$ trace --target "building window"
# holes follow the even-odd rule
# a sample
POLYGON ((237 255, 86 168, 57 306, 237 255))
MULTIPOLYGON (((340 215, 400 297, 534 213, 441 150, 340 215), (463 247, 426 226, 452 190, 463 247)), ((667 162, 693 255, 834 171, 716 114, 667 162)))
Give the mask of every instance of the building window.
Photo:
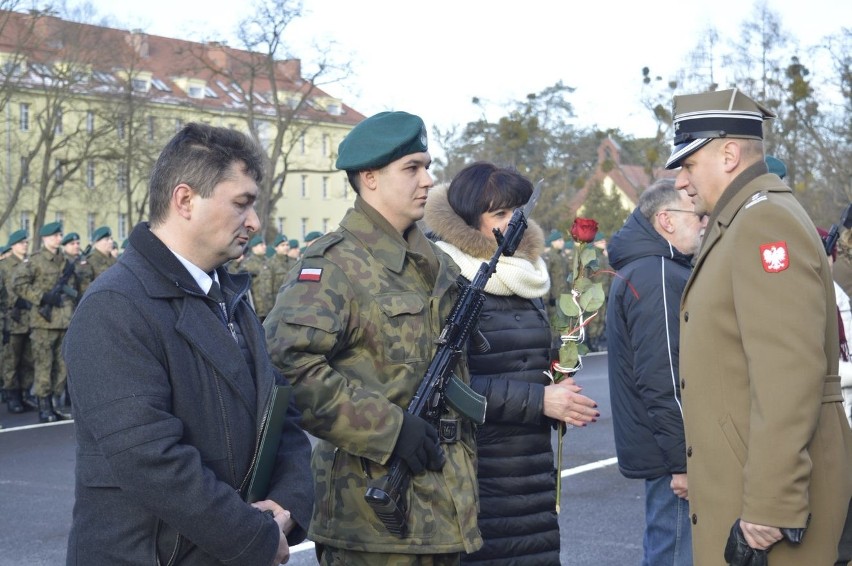
POLYGON ((300 148, 300 153, 301 155, 305 155, 306 151, 306 142, 305 135, 303 132, 300 138, 299 142, 300 148))
POLYGON ((21 229, 25 230, 28 234, 30 232, 31 224, 30 216, 30 212, 24 211, 20 213, 20 223, 21 229))
POLYGON ((128 186, 128 182, 127 167, 123 163, 118 165, 117 170, 117 189, 123 192, 127 190, 128 186))
POLYGON ((135 92, 147 92, 149 89, 149 85, 148 81, 143 79, 137 78, 133 78, 131 81, 132 90, 135 92))
POLYGON ((301 197, 303 198, 307 198, 308 189, 307 184, 308 176, 306 175, 301 175, 301 197))
POLYGON ((95 229, 96 219, 96 214, 89 212, 86 216, 87 239, 91 240, 93 233, 95 229))
POLYGON ((155 137, 155 119, 152 115, 147 118, 147 136, 149 141, 153 141, 155 137))
POLYGON ((328 182, 329 180, 327 176, 323 176, 322 179, 322 197, 323 199, 327 199, 329 198, 328 189, 328 182))
POLYGON ((188 96, 192 98, 204 98, 204 94, 205 92, 203 87, 199 86, 190 86, 188 90, 188 96))
POLYGON ((324 218, 322 221, 322 232, 326 234, 329 230, 329 224, 330 220, 328 218, 324 218))
POLYGON ((95 185, 95 164, 93 160, 88 160, 86 168, 86 187, 92 189, 95 185))
POLYGON ((308 228, 307 227, 308 223, 308 219, 306 218, 301 218, 301 240, 304 241, 305 237, 308 232, 308 228))
POLYGON ((125 140, 125 129, 126 125, 124 117, 119 117, 116 124, 117 130, 118 140, 125 140))
POLYGON ((117 223, 117 239, 120 241, 124 240, 127 236, 128 232, 128 218, 126 213, 119 213, 117 223))
POLYGON ((59 159, 55 159, 55 180, 57 184, 61 186, 64 181, 64 163, 59 159))
POLYGON ((20 131, 29 131, 30 127, 29 123, 29 119, 30 103, 20 103, 20 131))
POLYGON ((64 224, 64 213, 61 211, 57 211, 54 216, 54 221, 61 223, 59 224, 64 224))
POLYGON ((279 234, 283 234, 284 232, 284 228, 285 218, 283 217, 278 217, 276 222, 277 228, 277 230, 279 234))
POLYGON ((54 133, 57 135, 61 135, 63 132, 63 112, 61 106, 56 108, 54 133))
POLYGON ((324 156, 329 156, 330 138, 328 134, 327 134, 323 134, 322 139, 322 155, 324 156))
POLYGON ((349 191, 351 187, 347 176, 344 175, 343 180, 342 178, 343 184, 343 197, 345 198, 349 198, 349 191))
POLYGON ((89 109, 86 116, 86 129, 87 133, 92 134, 95 128, 95 113, 89 109))
POLYGON ((25 185, 29 183, 29 162, 26 157, 21 157, 20 173, 21 179, 23 184, 25 185))

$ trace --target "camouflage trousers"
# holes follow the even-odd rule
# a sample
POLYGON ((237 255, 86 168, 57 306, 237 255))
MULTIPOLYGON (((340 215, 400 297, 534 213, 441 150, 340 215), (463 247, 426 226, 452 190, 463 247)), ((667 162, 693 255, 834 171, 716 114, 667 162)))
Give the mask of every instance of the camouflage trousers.
POLYGON ((317 545, 317 553, 321 553, 320 566, 458 566, 460 562, 460 553, 430 555, 404 554, 389 554, 362 552, 349 550, 323 545, 317 545))
POLYGON ((47 397, 53 395, 60 395, 64 393, 66 378, 66 369, 61 353, 62 342, 66 331, 65 329, 50 329, 32 328, 31 333, 32 348, 34 360, 34 393, 36 397, 47 397))
POLYGON ((30 338, 29 334, 10 334, 9 343, 3 347, 2 360, 2 385, 3 389, 29 391, 33 384, 34 378, 34 365, 30 338))

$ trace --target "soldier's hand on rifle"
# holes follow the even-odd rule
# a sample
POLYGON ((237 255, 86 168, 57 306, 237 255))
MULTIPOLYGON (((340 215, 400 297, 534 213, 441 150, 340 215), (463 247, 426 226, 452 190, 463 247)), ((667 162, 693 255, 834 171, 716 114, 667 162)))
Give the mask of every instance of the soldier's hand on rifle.
POLYGON ((433 471, 438 471, 444 466, 445 456, 439 442, 437 431, 423 419, 409 413, 403 413, 404 418, 402 427, 393 453, 406 463, 413 474, 420 474, 427 468, 433 471))
POLYGON ((42 297, 41 302, 42 305, 49 305, 53 307, 59 307, 61 304, 61 293, 50 291, 45 293, 42 297))

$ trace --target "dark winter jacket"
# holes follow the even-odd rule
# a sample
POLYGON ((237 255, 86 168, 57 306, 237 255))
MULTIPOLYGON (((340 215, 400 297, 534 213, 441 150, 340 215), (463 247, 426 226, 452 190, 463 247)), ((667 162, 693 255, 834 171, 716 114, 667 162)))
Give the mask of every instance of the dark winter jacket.
POLYGON ((609 240, 608 251, 611 264, 618 272, 613 279, 607 308, 606 325, 610 392, 616 449, 620 471, 627 478, 654 478, 667 474, 686 473, 686 457, 678 371, 679 309, 682 292, 691 271, 690 256, 681 253, 660 235, 637 209, 631 215, 623 227, 609 240))
MULTIPOLYGON (((545 373, 555 353, 552 349, 552 335, 542 297, 523 298, 517 294, 503 295, 487 293, 478 328, 491 346, 487 353, 468 352, 471 386, 487 398, 486 422, 477 432, 478 468, 480 511, 477 518, 485 543, 477 553, 462 556, 462 564, 489 564, 490 565, 559 565, 559 527, 555 509, 554 453, 551 445, 552 421, 543 415, 544 387, 551 382, 545 373)), ((458 261, 465 275, 465 258, 460 257, 459 252, 480 261, 471 261, 467 269, 491 258, 497 243, 468 226, 449 207, 444 188, 432 189, 424 218, 446 252, 445 242, 458 248, 447 252, 458 261)), ((543 232, 532 220, 515 256, 527 260, 528 271, 537 273, 540 267, 547 294, 547 270, 544 262, 538 263, 543 250, 543 232)), ((500 278, 501 269, 510 270, 501 259, 494 277, 500 278)), ((512 277, 503 270, 504 281, 512 277)))
MULTIPOLYGON (((285 384, 268 359, 263 330, 246 299, 248 275, 229 276, 222 267, 217 272, 232 320, 238 320, 240 345, 215 313, 216 306, 200 289, 188 271, 144 223, 133 230, 128 248, 115 265, 94 281, 77 308, 63 344, 75 414, 77 442, 76 497, 66 563, 93 566, 113 564, 247 565, 270 564, 278 548, 279 531, 275 521, 245 503, 239 493, 250 472, 262 415, 275 384, 285 384), (255 372, 251 371, 241 345, 252 355, 255 372)), ((304 539, 311 514, 313 497, 309 465, 310 445, 294 410, 284 429, 268 498, 288 509, 299 525, 288 539, 293 545, 304 539)))

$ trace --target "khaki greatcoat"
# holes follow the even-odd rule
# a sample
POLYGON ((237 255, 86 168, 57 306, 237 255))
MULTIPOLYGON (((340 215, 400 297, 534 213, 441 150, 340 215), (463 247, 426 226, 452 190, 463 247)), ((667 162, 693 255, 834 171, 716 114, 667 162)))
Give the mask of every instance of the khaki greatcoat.
POLYGON ((711 216, 706 236, 682 299, 680 369, 687 447, 687 464, 695 566, 724 565, 723 551, 732 523, 739 517, 754 523, 782 527, 804 527, 809 513, 811 522, 800 548, 785 541, 771 547, 769 565, 833 565, 850 495, 852 437, 843 411, 838 374, 839 345, 834 293, 829 266, 813 223, 785 185, 760 162, 746 170, 726 189, 711 216), (761 245, 785 242, 789 266, 776 272, 766 271, 761 245))

